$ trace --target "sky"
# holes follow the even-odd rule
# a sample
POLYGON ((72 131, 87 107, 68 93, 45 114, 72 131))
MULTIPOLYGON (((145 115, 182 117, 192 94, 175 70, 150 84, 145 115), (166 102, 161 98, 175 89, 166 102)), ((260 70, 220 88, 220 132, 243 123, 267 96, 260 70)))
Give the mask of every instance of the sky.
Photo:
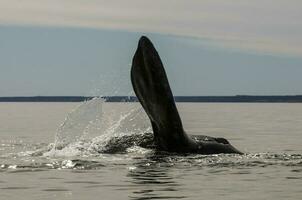
POLYGON ((72 95, 133 95, 129 74, 132 58, 140 35, 147 35, 153 42, 163 60, 174 95, 293 95, 302 94, 302 20, 302 0, 227 0, 155 0, 151 1, 137 0, 124 1, 120 0, 29 0, 25 1, 15 0, 0 0, 0 96, 72 95))

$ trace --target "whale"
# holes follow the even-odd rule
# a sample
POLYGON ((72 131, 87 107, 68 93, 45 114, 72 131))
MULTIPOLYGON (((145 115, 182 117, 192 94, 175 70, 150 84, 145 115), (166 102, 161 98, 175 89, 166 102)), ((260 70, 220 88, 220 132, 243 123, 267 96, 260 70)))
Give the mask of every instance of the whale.
POLYGON ((159 54, 150 40, 145 36, 141 36, 139 40, 138 45, 132 60, 132 64, 130 72, 131 81, 134 92, 147 115, 151 123, 153 134, 153 144, 156 150, 168 152, 179 153, 213 154, 219 154, 223 153, 230 154, 242 154, 242 152, 238 150, 225 138, 219 138, 202 135, 188 135, 183 128, 182 121, 178 112, 165 70, 159 54))

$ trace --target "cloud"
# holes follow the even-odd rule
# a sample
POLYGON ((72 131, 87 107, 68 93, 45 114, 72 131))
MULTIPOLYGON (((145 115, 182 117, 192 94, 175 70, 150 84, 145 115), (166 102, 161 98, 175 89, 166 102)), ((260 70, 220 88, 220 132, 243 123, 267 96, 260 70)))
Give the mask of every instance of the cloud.
POLYGON ((0 24, 5 25, 18 25, 66 27, 77 27, 124 30, 139 32, 153 32, 209 39, 216 45, 228 48, 242 49, 269 53, 302 56, 302 11, 302 1, 296 0, 230 0, 226 1, 220 0, 151 0, 147 1, 141 0, 127 0, 129 1, 117 0, 41 0, 0 0, 0 24))

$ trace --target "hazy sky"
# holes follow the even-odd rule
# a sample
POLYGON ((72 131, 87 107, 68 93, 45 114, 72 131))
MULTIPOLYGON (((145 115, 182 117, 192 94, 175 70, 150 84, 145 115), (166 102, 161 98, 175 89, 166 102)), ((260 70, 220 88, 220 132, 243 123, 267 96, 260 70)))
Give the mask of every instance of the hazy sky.
POLYGON ((244 94, 263 95, 286 94, 302 94, 302 6, 302 1, 298 0, 186 0, 154 0, 150 1, 136 0, 125 1, 81 0, 12 0, 8 1, 0 0, 0 96, 41 95, 123 95, 132 93, 129 75, 131 60, 136 47, 138 38, 143 34, 149 36, 157 48, 163 60, 175 95, 229 95, 244 94))

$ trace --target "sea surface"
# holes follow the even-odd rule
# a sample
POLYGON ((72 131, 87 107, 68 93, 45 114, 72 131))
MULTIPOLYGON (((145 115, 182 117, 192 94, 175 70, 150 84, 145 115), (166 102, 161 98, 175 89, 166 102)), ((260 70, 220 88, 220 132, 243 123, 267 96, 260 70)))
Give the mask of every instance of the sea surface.
POLYGON ((185 129, 189 134, 214 136, 227 138, 234 146, 245 153, 244 155, 180 155, 164 153, 158 154, 152 150, 138 147, 134 145, 128 148, 123 152, 113 154, 103 153, 104 149, 111 138, 151 131, 149 122, 138 103, 107 103, 98 98, 82 103, 0 103, 0 200, 27 200, 96 199, 105 200, 109 199, 120 200, 131 199, 135 200, 154 199, 215 199, 234 200, 255 199, 259 200, 278 199, 302 199, 302 103, 181 103, 177 104, 185 129))

